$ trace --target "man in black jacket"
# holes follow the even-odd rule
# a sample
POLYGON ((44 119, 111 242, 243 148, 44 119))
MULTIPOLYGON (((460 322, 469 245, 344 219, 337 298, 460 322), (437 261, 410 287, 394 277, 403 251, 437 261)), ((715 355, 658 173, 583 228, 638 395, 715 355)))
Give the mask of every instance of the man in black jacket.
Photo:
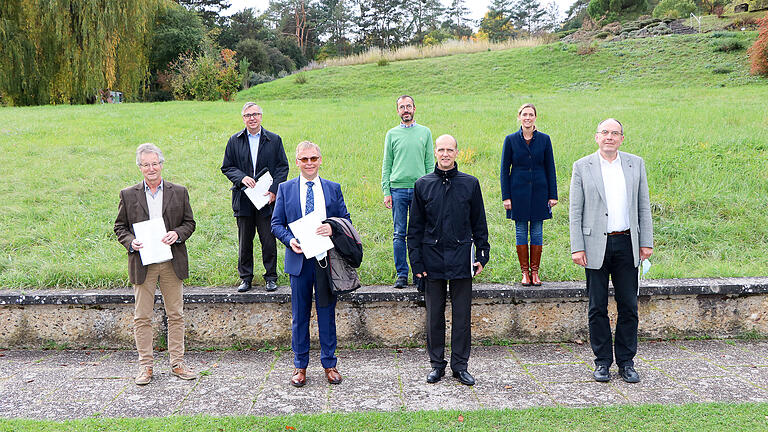
POLYGON ((442 135, 435 142, 435 152, 436 166, 434 172, 418 179, 415 184, 407 240, 411 265, 416 276, 420 278, 426 278, 427 344, 432 370, 427 377, 427 382, 436 383, 444 376, 446 364, 444 358, 446 289, 449 284, 452 309, 451 362, 452 375, 465 385, 473 385, 476 381, 467 370, 471 344, 471 317, 472 277, 481 273, 489 258, 488 232, 482 196, 479 183, 475 177, 458 171, 455 161, 458 150, 457 140, 449 135, 442 135))
POLYGON ((265 270, 264 277, 267 292, 277 290, 277 254, 275 237, 271 232, 271 218, 278 185, 287 179, 289 168, 284 148, 280 136, 261 128, 262 110, 255 102, 245 102, 242 112, 245 128, 229 138, 226 148, 221 170, 232 183, 232 209, 237 220, 239 249, 238 260, 238 271, 241 282, 238 288, 239 293, 247 291, 251 288, 253 276, 253 240, 257 230, 261 244, 262 260, 265 270), (265 196, 269 194, 269 203, 258 211, 244 192, 245 188, 255 187, 257 178, 266 168, 274 180, 265 196))

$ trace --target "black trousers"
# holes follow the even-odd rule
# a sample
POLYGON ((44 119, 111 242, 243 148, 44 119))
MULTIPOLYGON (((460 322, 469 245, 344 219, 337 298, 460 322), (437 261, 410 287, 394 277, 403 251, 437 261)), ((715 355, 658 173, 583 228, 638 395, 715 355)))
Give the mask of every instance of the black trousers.
POLYGON ((426 283, 425 296, 427 315, 427 350, 429 354, 431 366, 435 368, 445 368, 447 363, 444 359, 445 343, 445 330, 446 326, 445 313, 447 290, 449 283, 452 312, 451 353, 450 367, 454 371, 467 370, 471 347, 471 315, 472 281, 471 277, 466 279, 442 280, 427 279, 426 283))
POLYGON ((277 270, 277 257, 276 240, 271 231, 271 224, 272 208, 273 204, 269 204, 260 211, 257 211, 256 216, 237 217, 239 250, 238 261, 238 271, 240 278, 244 281, 252 282, 253 276, 253 242, 256 232, 258 232, 261 248, 262 260, 265 270, 263 277, 265 281, 271 280, 275 281, 278 279, 277 270))
POLYGON ((634 262, 631 238, 629 234, 608 236, 604 261, 600 270, 586 269, 586 282, 589 299, 589 330, 591 347, 595 356, 595 364, 610 366, 613 362, 615 352, 615 361, 619 367, 634 366, 633 359, 637 352, 638 306, 637 296, 638 288, 638 270, 634 262), (613 343, 609 317, 607 312, 609 275, 613 283, 617 308, 617 321, 615 333, 615 343, 613 343))

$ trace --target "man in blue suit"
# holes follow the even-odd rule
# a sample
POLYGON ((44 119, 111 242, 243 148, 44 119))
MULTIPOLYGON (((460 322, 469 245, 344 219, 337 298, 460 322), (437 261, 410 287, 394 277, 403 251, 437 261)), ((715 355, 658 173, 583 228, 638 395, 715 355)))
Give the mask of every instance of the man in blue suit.
MULTIPOLYGON (((296 151, 296 164, 300 170, 300 176, 279 185, 271 222, 272 234, 286 245, 285 270, 290 276, 292 312, 292 346, 295 369, 290 380, 291 385, 298 387, 305 386, 310 347, 309 326, 313 291, 315 287, 316 308, 321 352, 321 362, 324 369, 326 378, 330 384, 340 384, 342 378, 336 367, 337 361, 335 351, 337 343, 335 317, 336 297, 330 291, 328 284, 317 284, 316 270, 319 261, 327 260, 326 253, 310 258, 305 257, 298 241, 287 225, 314 211, 320 213, 321 219, 336 217, 350 218, 339 184, 320 178, 318 172, 322 162, 320 147, 309 141, 304 141, 298 144, 296 151)), ((330 224, 323 224, 316 231, 317 235, 329 236, 333 233, 330 224)))

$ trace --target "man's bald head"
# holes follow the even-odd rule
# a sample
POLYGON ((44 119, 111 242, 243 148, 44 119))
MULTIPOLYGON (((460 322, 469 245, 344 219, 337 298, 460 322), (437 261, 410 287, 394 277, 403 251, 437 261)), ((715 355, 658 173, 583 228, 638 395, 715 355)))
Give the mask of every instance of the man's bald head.
POLYGON ((438 147, 440 143, 443 143, 447 145, 453 145, 454 149, 457 150, 458 148, 458 144, 456 139, 452 136, 448 134, 445 134, 438 137, 435 142, 435 146, 438 147))

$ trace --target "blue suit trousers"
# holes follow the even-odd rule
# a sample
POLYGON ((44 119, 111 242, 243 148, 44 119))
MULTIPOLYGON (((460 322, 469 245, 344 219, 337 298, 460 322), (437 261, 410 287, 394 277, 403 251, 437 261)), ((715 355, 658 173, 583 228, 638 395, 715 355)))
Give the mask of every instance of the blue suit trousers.
MULTIPOLYGON (((315 280, 315 267, 316 259, 304 259, 301 270, 298 276, 290 275, 292 318, 292 349, 294 353, 294 367, 299 368, 307 368, 309 361, 310 338, 309 325, 315 280)), ((328 306, 323 308, 316 305, 316 311, 321 351, 321 363, 324 368, 336 367, 337 361, 335 354, 337 343, 335 315, 336 297, 332 296, 328 306)))

